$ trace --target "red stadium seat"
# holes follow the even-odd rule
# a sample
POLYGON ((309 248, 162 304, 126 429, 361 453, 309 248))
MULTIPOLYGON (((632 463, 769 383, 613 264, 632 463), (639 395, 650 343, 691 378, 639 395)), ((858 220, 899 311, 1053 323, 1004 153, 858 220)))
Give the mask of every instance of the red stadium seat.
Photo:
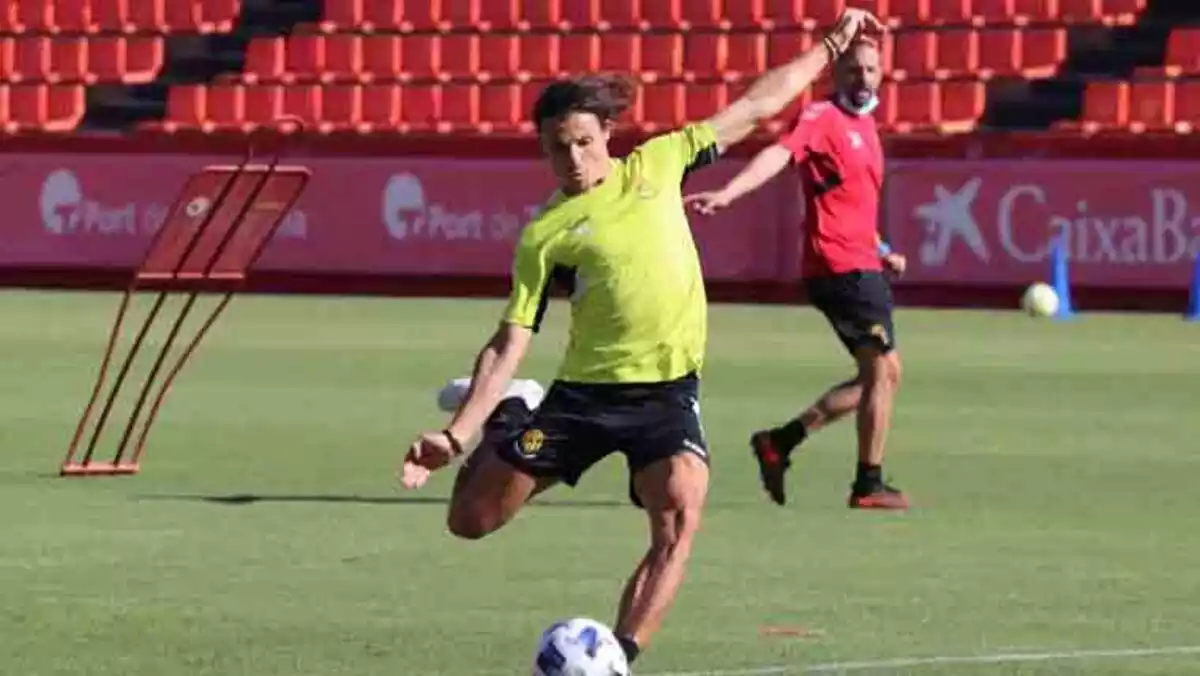
POLYGON ((899 79, 925 78, 932 76, 937 52, 937 32, 924 30, 907 30, 894 34, 892 47, 893 75, 899 79))
POLYGON ((440 46, 442 38, 436 35, 420 34, 412 34, 400 38, 401 56, 401 78, 407 80, 411 79, 430 80, 437 78, 441 70, 441 51, 440 46))
POLYGON ((762 0, 726 0, 724 8, 724 16, 732 30, 740 32, 748 30, 754 30, 774 27, 767 23, 762 0))
POLYGON ((127 84, 147 84, 153 82, 159 75, 162 69, 165 58, 165 49, 163 36, 127 36, 121 42, 122 74, 121 81, 127 84))
MULTIPOLYGON (((438 14, 440 27, 446 30, 453 30, 459 28, 466 28, 472 30, 486 31, 491 29, 491 25, 484 26, 482 20, 483 6, 491 4, 491 0, 441 0, 442 5, 438 14)), ((505 0, 500 0, 501 14, 505 4, 505 0)), ((512 2, 506 3, 511 6, 512 2)))
MULTIPOLYGON (((324 70, 322 74, 322 79, 327 82, 348 82, 361 81, 364 69, 363 48, 363 38, 357 35, 343 34, 323 36, 324 70)), ((373 37, 364 39, 372 40, 381 39, 373 37)))
POLYGON ((636 33, 606 33, 599 36, 599 70, 604 71, 626 73, 634 73, 640 71, 641 43, 641 35, 636 33))
POLYGON ((401 52, 402 38, 392 35, 363 36, 361 43, 362 72, 359 79, 367 82, 380 81, 393 81, 399 78, 403 70, 402 65, 401 52))
POLYGON ((52 83, 66 82, 71 83, 87 82, 91 79, 88 61, 88 46, 85 38, 77 38, 59 37, 49 40, 48 69, 46 73, 46 80, 52 83))
POLYGON ((973 77, 979 69, 979 46, 977 29, 950 29, 940 32, 937 37, 936 50, 936 65, 935 72, 938 78, 973 77))
POLYGON ((570 27, 564 22, 561 2, 530 2, 526 1, 523 5, 523 20, 528 28, 535 29, 565 30, 570 27))
MULTIPOLYGON (((719 0, 681 0, 680 13, 681 24, 685 29, 720 28, 729 28, 729 22, 724 18, 723 3, 719 0)), ((735 0, 739 1, 750 1, 748 0, 735 0)))
POLYGON ((600 0, 559 0, 561 4, 562 26, 563 30, 582 30, 590 27, 594 27, 600 22, 600 0))
POLYGON ((1056 72, 1067 54, 1067 31, 1062 28, 1028 28, 1021 31, 1021 61, 1020 66, 1022 74, 1028 78, 1048 77, 1056 72))
POLYGON ((520 107, 521 95, 521 86, 516 84, 486 84, 481 86, 479 96, 479 117, 478 124, 480 131, 484 133, 503 132, 511 132, 516 130, 521 119, 522 111, 520 107))
POLYGON ((940 83, 939 90, 940 101, 939 116, 939 128, 945 133, 963 133, 973 131, 978 125, 978 121, 984 113, 986 104, 986 96, 985 85, 978 81, 960 80, 940 83))
POLYGON ((910 26, 919 26, 928 24, 930 20, 930 13, 929 0, 890 0, 887 14, 889 22, 893 25, 910 26))
POLYGON ((640 74, 645 79, 660 79, 681 77, 683 72, 684 49, 682 36, 678 34, 656 34, 643 34, 641 43, 640 74))
POLYGON ((849 3, 844 0, 805 0, 804 7, 805 13, 804 17, 806 24, 822 27, 832 26, 837 20, 845 8, 849 3))
POLYGON ((361 112, 358 130, 362 133, 372 133, 376 131, 390 131, 396 129, 400 122, 401 110, 400 88, 392 84, 382 84, 380 85, 369 85, 363 88, 361 94, 361 112))
POLYGON ((795 30, 769 33, 767 45, 767 55, 768 67, 775 67, 792 61, 810 48, 813 42, 811 32, 795 30))
POLYGON ((242 86, 231 83, 219 83, 209 86, 206 93, 205 118, 205 130, 210 131, 240 128, 245 115, 245 93, 242 86))
POLYGON ((1084 94, 1081 122, 1082 129, 1087 133, 1116 128, 1124 128, 1128 123, 1128 83, 1118 81, 1094 81, 1087 84, 1084 94))
POLYGON ((444 86, 440 88, 440 109, 435 126, 436 130, 440 133, 458 133, 475 130, 479 121, 479 86, 444 86))
POLYGON ((503 31, 516 30, 522 28, 521 7, 519 0, 478 0, 480 16, 479 23, 480 31, 503 31))
POLYGON ((940 120, 940 97, 937 83, 932 81, 923 81, 919 82, 900 82, 888 87, 887 93, 894 99, 893 111, 894 115, 889 121, 891 127, 902 133, 932 128, 936 126, 940 120))
MULTIPOLYGON (((14 82, 36 82, 44 80, 49 71, 49 39, 41 37, 23 36, 14 39, 12 43, 12 62, 10 80, 14 82)), ((16 94, 22 97, 33 96, 29 92, 23 90, 16 94)))
POLYGON ((519 40, 516 36, 503 34, 481 35, 478 46, 479 56, 479 69, 478 78, 482 81, 501 78, 511 78, 515 76, 519 67, 519 40))
POLYGON ((725 64, 721 75, 726 79, 756 78, 766 70, 767 56, 767 41, 764 34, 756 32, 751 33, 736 33, 726 36, 726 53, 725 64))
POLYGON ((806 20, 804 0, 763 0, 762 12, 763 20, 774 29, 795 29, 804 25, 806 20))
POLYGON ((684 77, 689 80, 716 78, 725 68, 727 49, 724 35, 719 33, 696 32, 685 35, 684 40, 684 77))
POLYGON ((441 85, 407 85, 401 88, 400 119, 398 129, 404 133, 432 131, 436 129, 443 113, 441 105, 441 85))
POLYGON ((184 129, 201 129, 205 122, 206 88, 202 85, 177 85, 170 88, 167 99, 166 112, 162 127, 165 131, 172 132, 184 129))
POLYGON ((362 93, 362 87, 351 85, 328 85, 320 88, 320 120, 318 124, 318 131, 325 134, 342 131, 356 130, 361 119, 362 93))
POLYGON ((1126 25, 1135 23, 1138 17, 1146 8, 1148 0, 1102 0, 1101 7, 1102 13, 1118 24, 1126 25))
POLYGON ((559 35, 535 34, 522 36, 519 46, 519 75, 521 79, 542 79, 557 75, 560 70, 560 39, 559 35))
POLYGON ((1169 35, 1166 52, 1166 70, 1172 76, 1196 74, 1200 72, 1200 28, 1175 28, 1169 35))
POLYGON ((559 59, 559 75, 577 75, 594 72, 598 69, 599 59, 599 36, 592 34, 568 34, 561 37, 559 59))
POLYGON ((400 24, 401 29, 407 31, 425 32, 434 31, 449 32, 452 27, 449 22, 442 20, 442 6, 449 0, 395 0, 395 4, 399 6, 400 24))
POLYGON ((252 85, 244 87, 244 115, 239 126, 244 131, 249 131, 261 127, 273 127, 280 118, 283 111, 283 86, 275 84, 263 84, 261 85, 252 85))
POLYGON ((648 26, 648 22, 644 21, 641 16, 641 10, 642 0, 598 0, 598 18, 596 25, 601 31, 620 30, 640 30, 648 26))
POLYGON ((984 78, 1017 76, 1019 73, 1021 58, 1021 32, 1013 28, 984 28, 978 34, 979 77, 984 78))
POLYGON ((996 24, 1009 24, 1014 22, 1014 12, 1012 0, 974 0, 972 4, 972 14, 977 21, 985 25, 996 24))
POLYGON ((325 40, 323 36, 308 34, 296 34, 287 39, 284 45, 284 61, 283 82, 288 83, 317 81, 326 70, 325 59, 325 40))
POLYGON ((92 15, 92 3, 88 0, 54 0, 50 5, 54 24, 51 30, 69 33, 81 33, 94 32, 95 28, 92 15))
POLYGON ((481 66, 479 47, 479 39, 477 35, 451 34, 440 37, 440 62, 437 67, 443 79, 464 80, 476 80, 481 66))
POLYGON ((687 121, 698 121, 706 119, 723 109, 728 103, 726 97, 727 87, 723 84, 693 84, 685 87, 684 116, 687 121))
POLYGON ((655 28, 677 29, 682 26, 681 0, 656 0, 652 2, 644 2, 641 11, 641 16, 646 25, 655 28))
POLYGON ((276 82, 282 78, 285 68, 284 64, 285 58, 284 53, 285 43, 283 38, 275 37, 259 37, 251 39, 247 46, 245 57, 243 80, 248 83, 269 82, 276 82))
POLYGON ((1182 80, 1177 82, 1174 91, 1174 108, 1173 115, 1175 130, 1179 133, 1191 133, 1200 128, 1200 80, 1182 80))
POLYGON ((635 122, 641 129, 652 133, 679 126, 684 123, 684 85, 676 83, 649 83, 639 88, 635 110, 635 122))
POLYGON ((282 86, 281 115, 300 120, 306 129, 314 130, 318 128, 322 115, 322 87, 315 84, 298 84, 282 86))
POLYGON ((1128 89, 1129 97, 1128 113, 1130 130, 1136 132, 1171 130, 1174 123, 1174 86, 1170 80, 1142 80, 1131 82, 1128 89))

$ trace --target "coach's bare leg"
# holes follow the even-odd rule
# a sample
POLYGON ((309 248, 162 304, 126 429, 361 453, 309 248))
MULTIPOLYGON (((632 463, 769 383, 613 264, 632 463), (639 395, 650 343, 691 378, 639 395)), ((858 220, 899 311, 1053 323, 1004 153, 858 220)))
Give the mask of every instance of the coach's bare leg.
POLYGON ((641 650, 647 646, 652 635, 657 631, 674 600, 685 575, 685 569, 700 522, 707 494, 709 471, 705 463, 691 452, 683 452, 652 464, 634 476, 633 486, 649 517, 651 542, 649 550, 629 580, 620 603, 616 634, 633 640, 641 650))
POLYGON ((491 444, 481 444, 467 459, 458 472, 453 490, 447 519, 450 532, 461 538, 473 540, 482 538, 508 523, 531 498, 552 486, 557 481, 550 479, 539 479, 519 471, 499 457, 491 444))
POLYGON ((876 466, 882 465, 885 453, 885 447, 893 410, 895 394, 899 386, 901 371, 900 358, 895 350, 882 354, 876 347, 861 347, 854 353, 859 366, 862 390, 858 407, 858 453, 860 462, 876 466))

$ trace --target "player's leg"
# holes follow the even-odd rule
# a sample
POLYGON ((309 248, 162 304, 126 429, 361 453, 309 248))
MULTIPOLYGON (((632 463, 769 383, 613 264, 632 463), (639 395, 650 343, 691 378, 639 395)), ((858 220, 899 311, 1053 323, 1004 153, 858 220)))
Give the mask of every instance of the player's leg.
POLYGON ((650 544, 649 549, 628 581, 621 600, 616 632, 631 657, 648 645, 670 608, 684 579, 686 566, 701 520, 702 511, 707 495, 709 469, 705 462, 694 454, 685 452, 655 463, 634 475, 634 488, 648 516, 650 529, 650 544))
MULTIPOLYGON (((552 486, 557 480, 552 476, 543 476, 506 460, 503 454, 506 446, 512 445, 533 418, 533 412, 541 403, 544 393, 540 385, 534 381, 516 379, 509 387, 505 396, 486 422, 480 442, 460 468, 453 488, 447 520, 450 533, 465 539, 479 539, 503 526, 534 496, 552 486)), ((470 378, 458 378, 447 384, 438 394, 438 407, 447 412, 457 411, 470 386, 470 378)))
POLYGON ((884 482, 882 470, 895 397, 900 385, 901 369, 892 317, 892 294, 888 281, 880 273, 861 273, 852 289, 853 295, 847 299, 847 324, 842 333, 856 360, 863 389, 857 410, 858 436, 858 463, 849 501, 850 507, 877 509, 905 509, 909 504, 902 492, 884 482))
POLYGON ((661 394, 639 403, 638 411, 628 417, 635 422, 626 428, 638 436, 622 439, 620 445, 625 448, 631 471, 631 499, 647 513, 651 544, 627 583, 620 601, 615 632, 631 660, 647 646, 668 612, 684 579, 686 566, 700 523, 709 483, 708 453, 700 420, 695 380, 685 379, 680 386, 668 385, 661 394))
MULTIPOLYGON (((764 489, 776 504, 786 505, 785 477, 791 466, 791 455, 812 433, 841 419, 857 410, 863 392, 861 371, 855 378, 836 384, 797 417, 775 427, 756 431, 751 436, 750 445, 759 469, 760 481, 764 489)), ((853 294, 846 292, 850 282, 845 275, 808 279, 806 285, 810 302, 829 320, 839 338, 848 350, 853 354, 853 347, 846 337, 845 299, 853 294)))

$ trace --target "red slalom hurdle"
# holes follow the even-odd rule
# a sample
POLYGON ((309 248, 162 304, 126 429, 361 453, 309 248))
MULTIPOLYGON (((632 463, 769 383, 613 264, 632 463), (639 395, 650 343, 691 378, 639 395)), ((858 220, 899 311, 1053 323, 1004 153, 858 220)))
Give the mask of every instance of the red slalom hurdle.
POLYGON ((208 166, 188 179, 175 201, 123 295, 91 396, 86 404, 60 470, 60 476, 128 475, 137 473, 147 437, 173 381, 244 282, 248 272, 309 182, 311 170, 300 166, 280 166, 278 151, 265 163, 255 163, 252 147, 240 164, 208 166), (133 364, 168 297, 174 293, 186 296, 139 392, 111 461, 93 461, 98 443, 133 364), (132 297, 143 290, 158 293, 117 372, 85 447, 80 448, 96 405, 101 397, 132 297), (143 409, 188 318, 202 293, 218 293, 222 295, 161 381, 131 451, 127 450, 143 409))

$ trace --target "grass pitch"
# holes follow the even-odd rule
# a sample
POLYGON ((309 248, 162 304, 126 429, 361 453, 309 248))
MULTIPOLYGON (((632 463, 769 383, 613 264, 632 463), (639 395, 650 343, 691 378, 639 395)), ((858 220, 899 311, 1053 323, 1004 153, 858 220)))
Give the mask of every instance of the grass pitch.
MULTIPOLYGON (((618 456, 604 462, 575 490, 555 489, 497 535, 478 543, 456 542, 443 528, 449 472, 419 494, 400 493, 391 473, 414 432, 443 423, 432 398, 444 379, 464 373, 501 310, 498 302, 246 297, 235 303, 169 397, 138 477, 67 480, 53 476, 90 387, 117 298, 110 294, 0 294, 0 514, 0 658, 9 674, 113 676, 416 676, 526 673, 536 633, 559 616, 590 615, 610 623, 620 587, 645 545, 644 517, 626 504, 624 466, 618 456)), ((812 665, 893 658, 1200 646, 1200 539, 1196 535, 1196 476, 1200 466, 1200 328, 1170 316, 1086 314, 1071 323, 1038 322, 1010 313, 901 310, 897 327, 906 367, 886 471, 917 503, 908 515, 852 513, 843 506, 853 467, 853 426, 845 423, 809 440, 791 477, 791 504, 779 510, 762 496, 744 443, 753 427, 785 419, 849 369, 822 319, 810 308, 714 306, 702 406, 713 449, 714 479, 704 528, 683 591, 658 640, 638 663, 638 676, 675 672, 802 673, 812 665)), ((1200 655, 1149 655, 1020 663, 876 665, 871 674, 1194 674, 1200 655)), ((551 378, 565 339, 566 307, 555 305, 522 376, 551 378)))

